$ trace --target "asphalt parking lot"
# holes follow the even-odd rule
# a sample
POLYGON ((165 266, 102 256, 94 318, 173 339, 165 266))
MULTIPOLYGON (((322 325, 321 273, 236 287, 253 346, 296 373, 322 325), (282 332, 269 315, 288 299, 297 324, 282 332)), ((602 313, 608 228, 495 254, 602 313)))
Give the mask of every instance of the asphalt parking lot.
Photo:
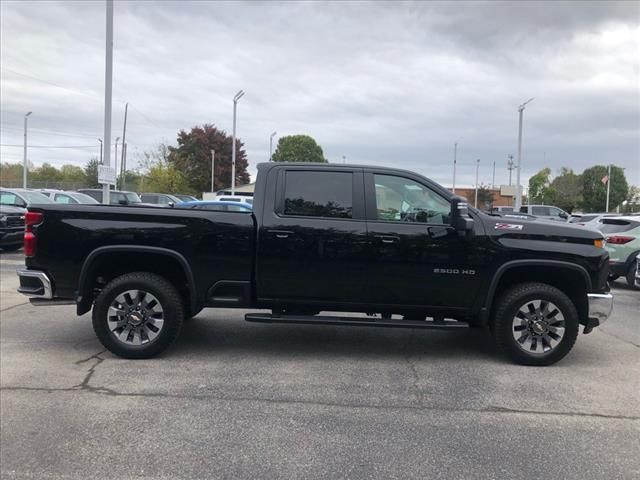
POLYGON ((255 325, 242 322, 244 311, 206 310, 187 323, 175 347, 159 358, 141 361, 122 360, 104 351, 92 332, 89 314, 77 319, 73 306, 33 307, 16 293, 15 269, 23 262, 19 254, 0 254, 0 477, 5 478, 123 479, 130 478, 336 478, 524 479, 539 478, 588 479, 640 478, 640 293, 615 283, 615 313, 603 327, 580 337, 572 353, 557 365, 541 368, 516 366, 497 356, 486 332, 474 330, 447 332, 332 327, 255 325))

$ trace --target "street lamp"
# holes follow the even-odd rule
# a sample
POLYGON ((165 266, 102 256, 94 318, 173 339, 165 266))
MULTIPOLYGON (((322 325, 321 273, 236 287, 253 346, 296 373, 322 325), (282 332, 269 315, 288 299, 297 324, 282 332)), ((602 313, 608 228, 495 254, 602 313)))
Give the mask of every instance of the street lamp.
POLYGON ((100 138, 98 138, 98 140, 100 144, 100 157, 99 164, 102 165, 103 161, 102 157, 103 153, 103 140, 100 138))
POLYGON ((33 113, 30 111, 24 115, 24 148, 23 171, 23 188, 26 189, 27 187, 27 125, 28 117, 33 113))
MULTIPOLYGON (((117 180, 117 173, 118 159, 118 155, 117 151, 118 143, 120 139, 120 137, 116 137, 115 142, 115 158, 114 167, 115 177, 117 180)), ((117 189, 117 181, 116 179, 116 184, 114 188, 117 189)))
POLYGON ((239 100, 245 93, 243 90, 239 90, 233 98, 233 122, 232 145, 232 160, 231 189, 232 195, 235 195, 235 180, 236 158, 236 121, 237 103, 239 100))
POLYGON ((532 97, 518 107, 519 117, 518 145, 518 152, 516 182, 516 188, 517 190, 516 195, 515 210, 519 212, 521 205, 521 201, 522 189, 520 183, 520 174, 522 170, 522 139, 523 117, 523 112, 527 104, 535 99, 532 97))
POLYGON ((480 159, 477 159, 476 162, 477 162, 476 171, 475 191, 475 194, 474 207, 477 208, 478 196, 478 185, 479 169, 479 165, 480 159))
POLYGON ((456 194, 455 193, 456 175, 457 154, 457 147, 458 143, 457 140, 454 144, 454 150, 453 171, 453 176, 452 193, 456 194))
POLYGON ((273 139, 277 133, 275 130, 270 136, 270 149, 269 162, 273 161, 272 160, 272 147, 273 139))

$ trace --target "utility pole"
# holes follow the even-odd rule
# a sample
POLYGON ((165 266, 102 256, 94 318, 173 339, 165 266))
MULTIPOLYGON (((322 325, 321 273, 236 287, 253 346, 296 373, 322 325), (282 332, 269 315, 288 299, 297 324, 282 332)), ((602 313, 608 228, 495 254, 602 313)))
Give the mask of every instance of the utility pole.
POLYGON ((126 138, 127 113, 128 109, 128 101, 125 106, 124 121, 123 129, 122 144, 123 145, 121 157, 121 174, 120 189, 123 189, 124 181, 125 177, 126 163, 126 150, 125 146, 126 138))
POLYGON ((512 184, 512 169, 513 171, 516 167, 514 166, 513 155, 511 154, 508 155, 509 160, 508 160, 509 180, 509 186, 513 185, 512 184))
POLYGON ((28 169, 27 160, 27 131, 28 117, 33 113, 30 111, 24 115, 24 147, 23 170, 23 188, 26 189, 27 187, 27 173, 28 169))
POLYGON ((242 89, 233 97, 233 124, 232 147, 232 162, 231 189, 232 195, 235 195, 235 186, 236 180, 235 176, 236 164, 236 121, 237 103, 239 100, 245 93, 242 89))
POLYGON ((274 137, 277 133, 275 130, 270 136, 270 147, 269 162, 273 161, 272 160, 272 153, 273 149, 272 147, 273 143, 273 139, 274 137))
POLYGON ((99 164, 102 165, 103 159, 103 140, 100 138, 98 138, 98 140, 100 144, 99 160, 99 164))
POLYGON ((492 184, 492 189, 495 189, 495 171, 496 163, 494 159, 493 163, 493 167, 492 184))
POLYGON ((608 165, 607 182, 607 188, 606 203, 606 207, 605 211, 609 213, 609 203, 610 193, 611 173, 611 164, 608 165))
POLYGON ((478 196, 478 183, 479 171, 479 167, 480 159, 477 159, 476 173, 475 190, 475 196, 474 207, 477 208, 478 196))
POLYGON ((518 107, 519 117, 518 144, 518 162, 516 180, 517 184, 515 189, 517 190, 516 195, 515 210, 519 212, 521 205, 522 189, 520 183, 520 176, 522 169, 522 139, 523 117, 523 112, 527 104, 534 100, 534 98, 531 98, 525 102, 518 107))
POLYGON ((213 193, 215 190, 214 184, 215 160, 215 150, 212 149, 211 152, 211 192, 213 193))
POLYGON ((118 158, 118 154, 117 150, 118 146, 118 142, 120 139, 120 137, 116 137, 115 142, 115 153, 114 157, 115 157, 114 163, 116 183, 115 187, 117 190, 117 180, 118 176, 117 174, 118 158))
POLYGON ((342 155, 343 164, 347 163, 346 162, 346 156, 344 155, 342 155))
POLYGON ((458 142, 454 142, 454 151, 453 172, 453 176, 452 193, 454 193, 455 195, 456 175, 457 155, 457 148, 458 142))
MULTIPOLYGON (((112 101, 112 75, 113 53, 113 0, 106 0, 106 35, 105 58, 105 103, 104 132, 103 136, 104 142, 104 160, 106 168, 110 166, 110 149, 111 127, 112 101)), ((106 182, 103 186, 103 197, 102 201, 105 205, 110 203, 110 186, 106 182)))

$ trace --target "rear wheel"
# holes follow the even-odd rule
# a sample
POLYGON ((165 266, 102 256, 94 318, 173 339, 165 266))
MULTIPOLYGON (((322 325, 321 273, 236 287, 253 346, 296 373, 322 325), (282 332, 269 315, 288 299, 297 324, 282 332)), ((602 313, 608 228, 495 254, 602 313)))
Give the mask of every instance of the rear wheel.
POLYGON ((184 308, 181 297, 173 285, 159 275, 142 272, 137 272, 120 276, 108 283, 96 299, 92 315, 94 330, 100 341, 108 350, 119 356, 127 358, 150 358, 160 353, 170 346, 179 334, 184 318, 184 308))
POLYGON ((579 322, 576 309, 570 298, 557 288, 542 283, 526 283, 514 287, 505 292, 498 301, 494 318, 493 333, 498 348, 515 362, 524 365, 544 366, 555 363, 569 353, 577 338, 579 322))
POLYGON ((625 277, 627 282, 630 287, 635 289, 639 288, 635 285, 635 280, 636 272, 638 267, 637 265, 640 260, 637 256, 633 262, 632 262, 630 267, 625 277))

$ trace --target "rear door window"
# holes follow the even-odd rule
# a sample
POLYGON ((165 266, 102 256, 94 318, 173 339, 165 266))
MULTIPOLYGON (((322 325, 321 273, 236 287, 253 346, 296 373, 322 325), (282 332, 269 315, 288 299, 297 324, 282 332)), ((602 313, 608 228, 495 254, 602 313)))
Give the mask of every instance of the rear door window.
POLYGON ((77 203, 76 201, 69 196, 65 194, 55 194, 54 198, 54 202, 56 203, 65 204, 73 204, 77 203))
POLYGON ((287 171, 285 175, 285 186, 284 215, 290 215, 312 217, 337 218, 353 218, 353 172, 295 171, 287 171))
POLYGON ((549 207, 539 206, 536 206, 532 207, 532 214, 538 216, 551 216, 550 208, 549 207))

